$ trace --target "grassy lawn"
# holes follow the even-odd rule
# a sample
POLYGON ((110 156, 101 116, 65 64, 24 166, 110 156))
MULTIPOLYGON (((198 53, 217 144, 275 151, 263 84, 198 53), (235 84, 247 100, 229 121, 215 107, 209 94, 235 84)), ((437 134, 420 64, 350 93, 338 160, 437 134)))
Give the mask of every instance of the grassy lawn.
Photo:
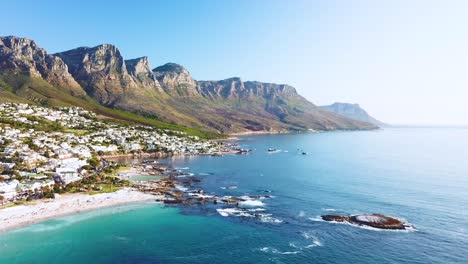
POLYGON ((19 200, 21 201, 16 201, 16 202, 1 206, 0 205, 0 209, 10 208, 13 207, 17 206, 24 205, 34 204, 34 201, 19 200))
POLYGON ((124 187, 120 187, 113 185, 111 187, 111 184, 100 184, 101 187, 102 185, 102 190, 98 191, 92 191, 86 192, 91 195, 92 195, 104 193, 110 193, 115 192, 123 188, 124 187))

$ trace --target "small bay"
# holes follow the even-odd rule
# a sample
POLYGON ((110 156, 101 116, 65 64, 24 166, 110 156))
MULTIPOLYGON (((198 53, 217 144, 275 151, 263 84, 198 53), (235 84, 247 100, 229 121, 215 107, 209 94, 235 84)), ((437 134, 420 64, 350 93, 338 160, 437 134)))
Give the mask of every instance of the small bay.
POLYGON ((0 234, 0 263, 411 263, 468 263, 468 128, 388 128, 374 131, 341 132, 250 136, 240 137, 239 144, 254 151, 250 154, 219 157, 201 156, 178 157, 160 161, 196 174, 202 181, 195 186, 217 196, 272 196, 251 207, 269 217, 222 216, 213 205, 165 207, 157 203, 134 204, 85 213, 52 220, 0 234), (408 231, 383 231, 321 221, 319 215, 380 213, 407 220, 414 228, 408 231), (269 147, 279 150, 270 153, 269 147))

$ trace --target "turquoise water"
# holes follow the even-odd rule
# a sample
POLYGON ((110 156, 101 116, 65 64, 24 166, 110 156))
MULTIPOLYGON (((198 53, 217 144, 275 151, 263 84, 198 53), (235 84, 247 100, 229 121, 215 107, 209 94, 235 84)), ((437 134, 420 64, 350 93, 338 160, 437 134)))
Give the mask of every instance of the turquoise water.
POLYGON ((468 263, 468 129, 393 128, 377 131, 242 137, 240 144, 256 150, 250 155, 217 157, 193 157, 165 161, 177 167, 189 167, 191 172, 199 175, 202 179, 200 186, 210 193, 218 195, 273 195, 271 199, 263 200, 265 212, 272 215, 265 221, 250 217, 221 216, 214 206, 166 208, 154 203, 142 204, 102 210, 50 221, 0 235, 0 263, 468 263), (340 214, 381 213, 405 219, 416 228, 411 231, 381 231, 319 221, 317 216, 332 213, 340 214), (268 147, 285 150, 277 153, 267 153, 268 147), (302 149, 309 154, 304 156, 296 149, 302 149), (220 188, 237 185, 236 189, 220 188))

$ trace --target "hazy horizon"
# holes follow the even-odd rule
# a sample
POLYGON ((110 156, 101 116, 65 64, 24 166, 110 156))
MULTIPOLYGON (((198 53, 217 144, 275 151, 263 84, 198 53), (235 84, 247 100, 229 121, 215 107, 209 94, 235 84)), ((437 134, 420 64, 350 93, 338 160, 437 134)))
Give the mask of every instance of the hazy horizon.
POLYGON ((393 1, 389 2, 361 1, 245 1, 180 1, 135 1, 123 3, 81 1, 79 5, 48 1, 4 2, 4 20, 11 22, 0 30, 0 35, 12 35, 34 39, 37 44, 51 53, 72 49, 81 46, 93 46, 106 43, 117 45, 126 60, 147 55, 153 68, 168 62, 179 63, 188 69, 196 80, 211 80, 238 77, 244 79, 293 85, 298 92, 316 105, 324 105, 336 102, 357 103, 377 119, 390 124, 435 125, 468 126, 468 108, 466 104, 468 81, 465 73, 468 68, 468 20, 464 13, 468 6, 468 1, 393 1), (30 6, 25 10, 25 2, 30 6))

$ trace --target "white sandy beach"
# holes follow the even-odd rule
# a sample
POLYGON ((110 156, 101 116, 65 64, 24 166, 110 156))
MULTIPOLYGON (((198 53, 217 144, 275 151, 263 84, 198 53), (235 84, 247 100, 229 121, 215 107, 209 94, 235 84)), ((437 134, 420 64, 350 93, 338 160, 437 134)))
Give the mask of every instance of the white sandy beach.
POLYGON ((0 209, 0 233, 46 220, 59 217, 102 208, 116 206, 131 203, 148 201, 157 199, 158 197, 140 192, 130 188, 126 188, 113 193, 106 193, 93 195, 83 194, 70 194, 62 195, 52 200, 43 200, 34 202, 34 204, 17 206, 3 209, 0 209))

